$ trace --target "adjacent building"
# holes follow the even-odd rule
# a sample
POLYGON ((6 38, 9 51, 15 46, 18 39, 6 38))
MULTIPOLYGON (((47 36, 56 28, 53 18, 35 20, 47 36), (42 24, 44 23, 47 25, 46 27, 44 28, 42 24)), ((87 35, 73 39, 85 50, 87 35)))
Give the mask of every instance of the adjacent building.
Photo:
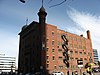
POLYGON ((91 39, 90 32, 88 29, 87 34, 87 38, 83 37, 83 35, 80 35, 80 36, 66 31, 58 29, 57 26, 56 26, 49 24, 45 23, 47 13, 46 12, 43 6, 42 6, 39 11, 38 14, 39 18, 39 22, 37 22, 33 21, 31 24, 23 26, 21 32, 19 33, 20 37, 19 48, 19 54, 18 71, 20 73, 31 73, 42 72, 46 75, 50 74, 54 72, 64 72, 64 74, 66 74, 68 70, 69 71, 73 72, 77 70, 77 71, 81 71, 80 70, 77 64, 77 60, 80 59, 84 62, 83 63, 82 71, 84 71, 84 65, 88 62, 94 62, 93 55, 92 44, 91 39), (67 37, 68 41, 69 59, 69 67, 68 69, 63 61, 64 57, 63 54, 64 50, 62 48, 63 41, 61 37, 63 35, 65 35, 67 37))
POLYGON ((98 58, 98 53, 97 49, 93 49, 94 58, 94 62, 97 63, 99 61, 98 58))
POLYGON ((16 58, 14 57, 5 56, 5 54, 0 54, 0 73, 5 72, 15 72, 16 68, 16 58))

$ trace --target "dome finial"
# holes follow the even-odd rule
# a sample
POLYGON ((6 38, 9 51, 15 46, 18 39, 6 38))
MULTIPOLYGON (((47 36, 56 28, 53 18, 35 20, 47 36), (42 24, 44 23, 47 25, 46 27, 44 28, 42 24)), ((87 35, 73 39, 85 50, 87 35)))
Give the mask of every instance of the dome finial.
POLYGON ((42 7, 43 5, 43 0, 42 1, 42 7))
POLYGON ((39 11, 45 11, 45 8, 43 6, 43 0, 42 1, 42 5, 39 11))

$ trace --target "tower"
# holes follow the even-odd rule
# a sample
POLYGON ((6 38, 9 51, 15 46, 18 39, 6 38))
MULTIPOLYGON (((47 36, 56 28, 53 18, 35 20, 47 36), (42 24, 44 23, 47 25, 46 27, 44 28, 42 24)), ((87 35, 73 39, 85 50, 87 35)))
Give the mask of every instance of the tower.
POLYGON ((44 7, 43 8, 43 4, 38 13, 39 19, 39 23, 40 33, 42 40, 42 42, 44 42, 46 41, 42 39, 45 39, 46 35, 46 25, 45 20, 46 22, 46 16, 47 14, 44 7))
MULTIPOLYGON (((46 13, 45 8, 43 7, 43 2, 42 2, 42 7, 40 9, 38 13, 38 16, 39 16, 39 30, 40 30, 40 33, 39 34, 40 34, 40 41, 41 41, 40 44, 41 45, 41 51, 40 52, 41 52, 41 66, 40 66, 41 72, 44 72, 45 73, 46 72, 46 22, 45 21, 46 21, 46 15, 48 14, 46 13), (44 62, 43 62, 44 61, 44 62)), ((43 0, 42 0, 43 1, 43 0)))
POLYGON ((43 8, 43 4, 38 13, 39 19, 39 23, 41 24, 45 24, 46 16, 47 14, 44 7, 43 8))

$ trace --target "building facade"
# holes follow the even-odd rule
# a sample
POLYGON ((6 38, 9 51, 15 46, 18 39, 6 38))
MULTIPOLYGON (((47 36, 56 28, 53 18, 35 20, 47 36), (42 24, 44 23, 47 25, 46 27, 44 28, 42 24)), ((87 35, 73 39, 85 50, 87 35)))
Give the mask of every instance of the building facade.
POLYGON ((93 57, 92 44, 91 39, 90 32, 88 29, 87 34, 87 38, 83 37, 83 35, 79 35, 81 36, 68 32, 67 32, 63 30, 58 29, 57 26, 52 25, 50 24, 46 24, 45 22, 47 13, 46 12, 43 6, 40 9, 38 14, 39 18, 39 23, 34 21, 29 25, 27 25, 23 26, 21 32, 19 33, 20 37, 19 48, 19 54, 18 71, 20 73, 31 73, 42 72, 46 75, 50 74, 54 72, 64 72, 65 75, 67 72, 68 71, 73 72, 77 70, 77 71, 81 71, 80 70, 77 64, 77 60, 79 59, 83 60, 83 67, 81 68, 83 72, 85 70, 84 67, 86 63, 91 61, 92 62, 94 61, 93 57), (69 60, 68 59, 69 64, 69 68, 68 69, 63 61, 64 57, 63 54, 64 50, 62 48, 63 41, 61 37, 63 35, 65 35, 66 36, 68 40, 68 44, 69 60))
POLYGON ((98 53, 97 49, 93 49, 94 58, 94 62, 97 63, 99 61, 98 58, 98 53))
POLYGON ((0 74, 4 72, 15 72, 16 68, 16 58, 15 57, 5 56, 5 54, 0 54, 0 74))
POLYGON ((79 35, 81 36, 74 34, 73 34, 69 32, 64 31, 59 29, 56 28, 58 27, 48 24, 46 30, 47 28, 46 32, 47 30, 47 50, 46 54, 47 58, 46 63, 47 61, 47 68, 49 71, 49 73, 56 72, 64 72, 66 75, 67 70, 72 71, 70 72, 78 71, 78 73, 80 69, 79 68, 77 62, 77 60, 81 60, 79 59, 83 60, 83 64, 82 71, 85 71, 84 67, 86 63, 91 62, 93 62, 94 61, 93 56, 92 46, 90 34, 90 31, 87 31, 87 38, 83 37, 83 35, 79 35), (69 57, 69 68, 67 68, 63 61, 64 57, 63 54, 64 50, 62 48, 63 41, 61 37, 61 35, 66 35, 67 39, 68 39, 68 43, 69 57))

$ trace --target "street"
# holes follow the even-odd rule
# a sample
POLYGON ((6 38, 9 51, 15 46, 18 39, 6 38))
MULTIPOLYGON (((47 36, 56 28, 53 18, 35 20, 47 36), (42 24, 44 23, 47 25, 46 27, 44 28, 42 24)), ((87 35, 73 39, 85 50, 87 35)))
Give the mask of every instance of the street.
POLYGON ((99 73, 94 73, 94 75, 100 75, 100 71, 99 73))

